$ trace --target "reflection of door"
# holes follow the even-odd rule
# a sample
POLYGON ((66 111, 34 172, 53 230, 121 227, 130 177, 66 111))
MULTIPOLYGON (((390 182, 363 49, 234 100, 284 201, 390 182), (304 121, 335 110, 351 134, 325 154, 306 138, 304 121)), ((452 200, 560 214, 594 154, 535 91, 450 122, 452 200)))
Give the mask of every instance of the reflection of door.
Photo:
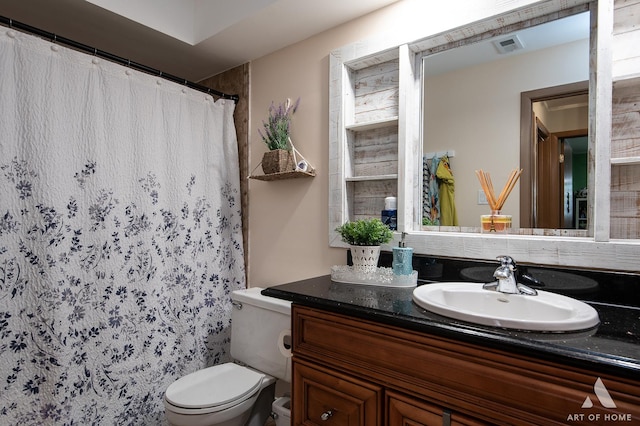
POLYGON ((544 132, 539 132, 537 147, 537 159, 536 172, 537 178, 536 187, 536 191, 537 196, 535 226, 539 228, 543 228, 558 229, 563 227, 562 201, 563 197, 564 175, 563 165, 561 161, 561 146, 558 139, 555 135, 544 132))
MULTIPOLYGON (((544 192, 538 194, 538 179, 547 175, 539 175, 537 156, 538 129, 536 129, 536 120, 538 116, 534 111, 534 104, 550 101, 559 101, 565 105, 555 105, 554 109, 558 111, 576 107, 575 112, 584 101, 588 92, 588 81, 540 89, 521 93, 521 112, 520 165, 523 171, 520 181, 520 226, 524 228, 547 228, 537 220, 539 216, 537 211, 539 202, 543 208, 546 200, 549 196, 548 189, 544 188, 544 192)), ((585 137, 587 124, 574 123, 568 127, 557 127, 554 119, 554 130, 562 143, 563 134, 570 130, 578 128, 585 129, 584 133, 585 137)), ((557 219, 559 224, 552 229, 562 228, 563 220, 557 219)), ((558 206, 564 206, 566 211, 566 205, 564 201, 558 201, 558 206)), ((560 174, 559 183, 564 179, 560 174)), ((586 175, 586 156, 585 158, 585 177, 586 175)), ((562 215, 559 208, 558 217, 562 215)), ((561 193, 565 191, 561 189, 557 190, 561 193)))

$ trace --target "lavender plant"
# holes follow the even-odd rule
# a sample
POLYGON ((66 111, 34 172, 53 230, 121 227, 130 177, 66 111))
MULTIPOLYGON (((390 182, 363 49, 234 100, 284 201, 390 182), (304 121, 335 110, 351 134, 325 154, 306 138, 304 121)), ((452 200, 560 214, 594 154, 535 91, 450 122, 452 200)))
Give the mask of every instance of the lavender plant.
POLYGON ((291 118, 296 111, 300 102, 300 97, 293 105, 288 97, 284 104, 280 104, 276 107, 273 101, 269 109, 269 116, 267 121, 263 121, 264 132, 259 129, 259 134, 270 150, 280 149, 289 150, 291 149, 289 142, 291 118))

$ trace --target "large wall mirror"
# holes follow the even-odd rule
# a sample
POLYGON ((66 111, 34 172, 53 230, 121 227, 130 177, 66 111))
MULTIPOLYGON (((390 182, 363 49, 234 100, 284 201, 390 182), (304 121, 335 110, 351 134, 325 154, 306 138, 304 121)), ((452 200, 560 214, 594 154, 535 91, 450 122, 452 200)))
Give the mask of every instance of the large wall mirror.
MULTIPOLYGON (((623 90, 636 84, 640 62, 634 48, 637 31, 629 19, 619 19, 614 33, 614 2, 582 0, 526 0, 517 2, 490 2, 486 9, 476 10, 470 20, 452 10, 450 22, 425 24, 417 39, 376 38, 355 43, 333 51, 330 58, 329 245, 343 248, 334 229, 352 216, 355 197, 349 186, 355 181, 392 181, 397 188, 398 201, 397 222, 407 245, 417 253, 434 256, 492 260, 506 253, 523 263, 636 271, 640 243, 637 214, 626 200, 636 198, 640 156, 637 146, 637 127, 627 127, 629 112, 636 110, 637 91, 623 90), (455 200, 459 226, 423 226, 425 161, 442 154, 452 154, 449 159, 455 182, 455 200), (379 125, 397 137, 398 174, 363 178, 348 173, 352 157, 348 147, 351 133, 377 132, 379 125), (378 70, 394 69, 383 82, 398 116, 354 127, 346 119, 354 114, 355 85, 353 78, 361 69, 378 70), (508 234, 480 233, 480 216, 490 212, 482 197, 475 170, 488 171, 499 192, 511 170, 522 168, 523 174, 504 206, 503 213, 513 215, 513 230, 508 234), (537 157, 551 156, 563 166, 555 168, 555 196, 546 187, 551 168, 542 169, 537 157), (483 62, 463 65, 449 56, 458 53, 467 62, 483 47, 489 50, 478 53, 483 62), (613 75, 634 77, 629 83, 614 80, 613 75), (505 50, 515 49, 499 55, 495 41, 505 50), (539 145, 549 140, 554 143, 539 150, 539 145), (531 38, 536 31, 548 40, 531 38), (576 32, 569 29, 578 24, 576 32)), ((365 201, 380 201, 384 197, 376 194, 365 201)), ((379 205, 371 209, 370 216, 378 215, 379 205)))
POLYGON ((525 22, 496 36, 479 35, 473 39, 460 41, 437 52, 426 52, 422 58, 422 86, 423 182, 422 201, 423 225, 457 226, 464 230, 479 230, 481 216, 490 210, 475 171, 482 170, 489 173, 498 194, 513 170, 523 170, 520 180, 507 199, 502 212, 513 216, 513 233, 525 228, 550 228, 563 230, 563 235, 587 236, 586 216, 588 171, 587 158, 589 115, 590 11, 559 18, 549 16, 543 24, 525 22), (434 182, 438 164, 447 156, 454 177, 457 223, 451 223, 451 215, 441 215, 436 203, 439 197, 438 184, 434 182))

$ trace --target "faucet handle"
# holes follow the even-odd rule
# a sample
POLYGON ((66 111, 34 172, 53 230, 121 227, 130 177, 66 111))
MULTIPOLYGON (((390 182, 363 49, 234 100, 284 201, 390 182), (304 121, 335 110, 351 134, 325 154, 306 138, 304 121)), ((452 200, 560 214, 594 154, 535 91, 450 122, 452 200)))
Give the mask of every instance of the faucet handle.
POLYGON ((515 260, 511 257, 506 255, 502 255, 497 257, 497 259, 501 264, 502 267, 507 267, 512 271, 516 270, 517 266, 515 260))

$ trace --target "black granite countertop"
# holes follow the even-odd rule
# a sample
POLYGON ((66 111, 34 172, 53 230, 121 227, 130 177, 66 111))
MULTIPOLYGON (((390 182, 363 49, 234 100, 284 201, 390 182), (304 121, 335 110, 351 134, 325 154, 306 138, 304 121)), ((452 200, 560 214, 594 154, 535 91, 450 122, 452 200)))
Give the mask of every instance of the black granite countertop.
POLYGON ((451 319, 424 310, 412 301, 413 288, 398 288, 333 282, 328 275, 263 289, 263 294, 291 301, 298 304, 386 324, 521 354, 563 364, 640 380, 640 308, 636 306, 624 306, 607 301, 601 302, 577 297, 592 305, 598 312, 601 323, 595 328, 587 331, 567 333, 545 333, 517 331, 477 325, 451 319))

